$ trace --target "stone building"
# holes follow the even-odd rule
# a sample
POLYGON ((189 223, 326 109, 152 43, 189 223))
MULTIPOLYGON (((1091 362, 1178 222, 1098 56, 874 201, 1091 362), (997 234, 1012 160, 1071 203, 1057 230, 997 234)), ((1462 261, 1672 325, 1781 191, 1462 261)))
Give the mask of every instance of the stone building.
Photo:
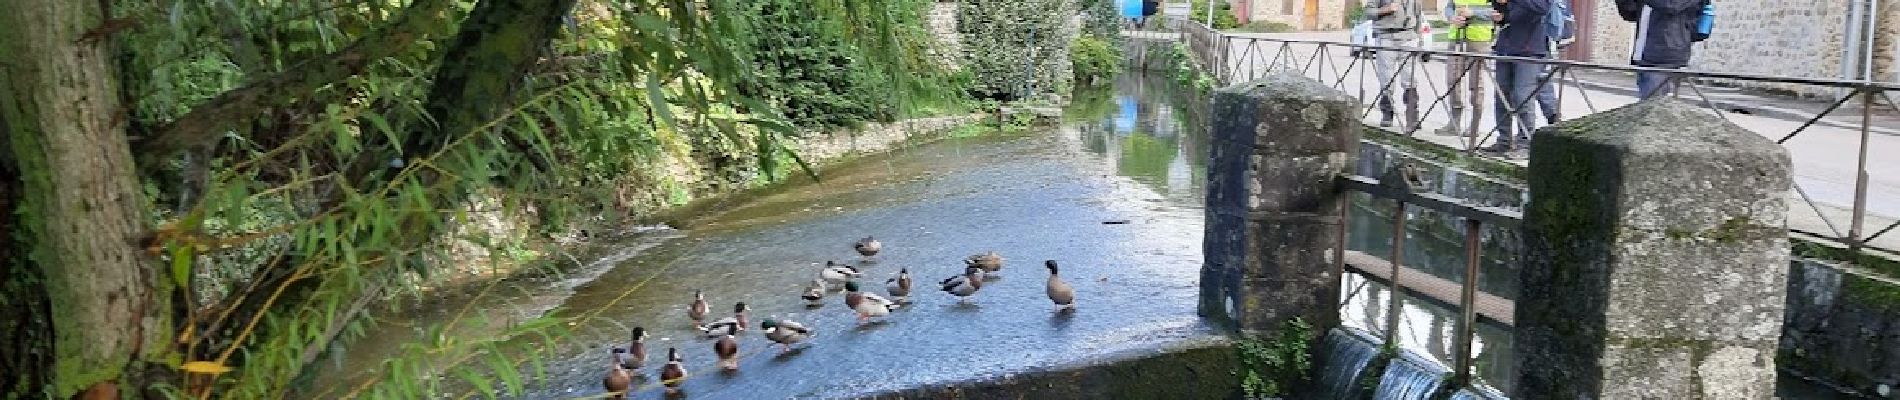
POLYGON ((1316 30, 1333 30, 1350 28, 1345 23, 1348 8, 1357 6, 1358 2, 1351 0, 1223 0, 1228 1, 1238 20, 1242 23, 1261 21, 1282 23, 1299 30, 1309 31, 1316 30))
MULTIPOLYGON (((1836 1, 1782 0, 1752 0, 1744 2, 1717 1, 1717 28, 1710 39, 1696 45, 1690 68, 1698 70, 1827 79, 1859 79, 1870 68, 1871 80, 1900 81, 1900 69, 1895 69, 1896 54, 1900 54, 1900 1, 1854 0, 1836 1), (1856 25, 1855 16, 1870 3, 1877 3, 1872 57, 1868 57, 1856 25), (1863 65, 1871 60, 1871 68, 1863 65)), ((1572 0, 1580 31, 1589 33, 1564 56, 1571 59, 1616 64, 1627 64, 1634 31, 1634 24, 1621 20, 1613 0, 1572 0)), ((1837 91, 1805 85, 1748 83, 1748 85, 1811 96, 1827 97, 1838 95, 1837 91)))

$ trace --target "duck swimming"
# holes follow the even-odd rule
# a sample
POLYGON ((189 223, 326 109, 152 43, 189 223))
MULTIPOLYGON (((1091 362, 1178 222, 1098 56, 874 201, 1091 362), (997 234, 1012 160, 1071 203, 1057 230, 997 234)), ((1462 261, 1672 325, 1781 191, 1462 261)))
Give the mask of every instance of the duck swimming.
POLYGON ((830 290, 823 279, 813 279, 800 297, 808 302, 807 307, 809 308, 822 307, 821 301, 825 295, 830 290))
POLYGON ((631 387, 632 377, 627 370, 622 367, 623 362, 622 357, 627 350, 616 347, 612 349, 612 360, 607 374, 603 381, 603 388, 610 394, 610 398, 618 399, 624 398, 631 387))
POLYGON ((854 250, 867 260, 877 255, 881 250, 881 242, 877 241, 874 237, 868 236, 859 240, 853 244, 854 250))
POLYGON ((994 274, 1000 271, 1004 264, 1004 260, 999 254, 994 251, 989 251, 988 253, 972 255, 965 259, 966 266, 971 267, 979 268, 984 272, 988 274, 994 274))
POLYGON ((735 303, 733 316, 722 318, 700 326, 698 328, 705 337, 711 338, 715 338, 725 334, 728 328, 736 328, 737 331, 743 331, 748 328, 747 324, 746 313, 749 308, 744 302, 735 303))
POLYGON ((827 261, 825 267, 820 272, 820 278, 830 284, 842 284, 862 276, 858 269, 849 265, 839 264, 832 261, 827 261))
POLYGON ((737 326, 728 325, 727 330, 724 336, 714 343, 714 351, 719 360, 718 363, 719 367, 727 371, 737 371, 739 366, 738 351, 738 345, 735 337, 738 331, 737 326))
POLYGON ((622 360, 622 368, 629 370, 638 370, 642 368, 647 357, 647 353, 644 341, 646 334, 644 327, 634 327, 631 332, 631 342, 626 352, 626 356, 622 360))
POLYGON ((679 387, 688 376, 687 372, 683 367, 683 359, 679 354, 676 348, 669 348, 668 353, 668 361, 663 368, 660 375, 662 383, 667 387, 666 393, 671 394, 677 394, 680 392, 679 387))
POLYGON ((694 290, 694 300, 689 304, 688 311, 688 315, 694 325, 700 325, 705 319, 709 312, 709 308, 705 300, 701 290, 694 290))
POLYGON ((912 281, 907 269, 901 269, 897 276, 887 280, 887 291, 892 296, 893 300, 900 304, 908 303, 908 296, 911 291, 912 281))

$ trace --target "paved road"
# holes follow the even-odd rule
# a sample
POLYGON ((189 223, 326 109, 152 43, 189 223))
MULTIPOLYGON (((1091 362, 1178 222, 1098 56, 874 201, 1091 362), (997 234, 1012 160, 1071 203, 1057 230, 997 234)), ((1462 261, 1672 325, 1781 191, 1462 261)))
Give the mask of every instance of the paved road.
MULTIPOLYGON (((1793 159, 1797 185, 1814 201, 1812 205, 1791 193, 1789 227, 1824 234, 1849 230, 1854 199, 1861 116, 1856 107, 1831 114, 1785 144, 1793 159)), ((1305 68, 1305 73, 1370 101, 1379 91, 1377 80, 1368 60, 1356 63, 1342 48, 1323 54, 1324 68, 1314 61, 1317 45, 1291 45, 1283 56, 1280 43, 1234 39, 1228 66, 1236 72, 1237 81, 1265 74, 1278 56, 1283 63, 1305 68)), ((1900 124, 1891 111, 1876 116, 1869 143, 1867 216, 1864 232, 1871 234, 1891 225, 1900 214, 1900 156, 1900 124)), ((1759 95, 1738 90, 1700 86, 1702 92, 1730 121, 1770 138, 1779 140, 1829 104, 1759 95)), ((1581 73, 1562 86, 1561 114, 1569 118, 1634 103, 1632 77, 1602 71, 1581 73)), ((1416 71, 1424 107, 1445 91, 1446 73, 1443 60, 1435 60, 1417 67, 1416 71)), ((1441 104, 1427 114, 1417 137, 1448 146, 1463 147, 1460 138, 1429 133, 1448 122, 1445 105, 1441 104)), ((1347 31, 1279 34, 1234 34, 1245 37, 1346 42, 1347 31)), ((1900 250, 1900 232, 1891 232, 1873 241, 1875 246, 1900 250)), ((1684 85, 1682 99, 1701 104, 1704 98, 1684 85)), ((1489 114, 1484 116, 1480 136, 1495 125, 1489 114)), ((1368 115, 1367 121, 1376 123, 1376 111, 1368 115)), ((1487 90, 1495 96, 1494 85, 1487 83, 1487 90)))

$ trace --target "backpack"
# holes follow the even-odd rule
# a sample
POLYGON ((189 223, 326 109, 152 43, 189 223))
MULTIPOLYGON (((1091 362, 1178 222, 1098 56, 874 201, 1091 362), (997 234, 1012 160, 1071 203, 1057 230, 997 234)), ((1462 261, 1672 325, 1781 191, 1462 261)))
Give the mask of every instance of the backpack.
POLYGON ((1546 18, 1547 31, 1551 39, 1559 47, 1565 47, 1575 41, 1575 20, 1570 9, 1569 0, 1553 0, 1551 9, 1546 18))
POLYGON ((1714 25, 1715 11, 1712 1, 1708 0, 1704 0, 1699 16, 1696 20, 1694 28, 1691 37, 1692 42, 1700 42, 1709 38, 1712 34, 1714 25))

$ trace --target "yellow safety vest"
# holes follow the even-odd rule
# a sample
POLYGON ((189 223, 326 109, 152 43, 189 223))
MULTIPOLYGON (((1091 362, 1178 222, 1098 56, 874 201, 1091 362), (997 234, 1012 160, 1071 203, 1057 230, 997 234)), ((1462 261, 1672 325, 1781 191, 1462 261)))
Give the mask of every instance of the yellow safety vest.
MULTIPOLYGON (((1495 26, 1493 21, 1487 20, 1469 21, 1465 28, 1453 27, 1449 32, 1449 40, 1456 41, 1462 39, 1469 42, 1489 42, 1493 41, 1495 26)), ((1489 0, 1452 0, 1455 8, 1490 11, 1491 7, 1489 0)))

